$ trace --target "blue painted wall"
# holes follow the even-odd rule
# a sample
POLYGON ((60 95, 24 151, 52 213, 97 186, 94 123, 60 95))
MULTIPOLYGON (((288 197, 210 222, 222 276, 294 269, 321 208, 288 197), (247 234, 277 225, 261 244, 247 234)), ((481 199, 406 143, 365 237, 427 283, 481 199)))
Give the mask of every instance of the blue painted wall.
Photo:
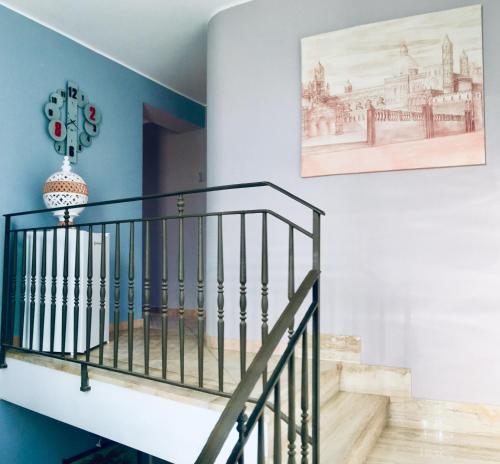
MULTIPOLYGON (((149 104, 202 127, 205 123, 205 108, 26 18, 0 6, 0 176, 0 214, 43 207, 42 188, 46 178, 60 167, 63 158, 56 154, 46 132, 47 122, 42 110, 50 92, 65 85, 67 79, 75 80, 104 113, 101 133, 91 148, 82 154, 76 170, 88 183, 91 201, 138 195, 142 193, 142 134, 143 102, 149 104)), ((22 409, 0 402, 0 461, 20 464, 38 462, 56 463, 68 451, 80 452, 82 446, 92 445, 85 433, 22 409), (41 452, 47 459, 33 458, 41 452)), ((138 203, 84 214, 81 221, 102 217, 141 217, 141 204, 138 203)), ((137 258, 137 275, 140 280, 140 252, 137 258)), ((0 245, 3 251, 3 220, 0 245)), ((140 311, 139 299, 136 310, 140 311)))
POLYGON ((92 447, 97 443, 98 437, 79 429, 4 401, 0 401, 0 463, 25 464, 44 463, 56 464, 61 463, 62 459, 71 457, 92 447))

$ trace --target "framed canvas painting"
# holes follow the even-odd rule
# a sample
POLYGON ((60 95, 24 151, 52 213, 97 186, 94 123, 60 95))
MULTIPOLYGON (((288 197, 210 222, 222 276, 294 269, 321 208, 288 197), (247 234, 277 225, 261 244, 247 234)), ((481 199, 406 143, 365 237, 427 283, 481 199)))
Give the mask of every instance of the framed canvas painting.
POLYGON ((302 39, 302 130, 301 173, 303 177, 339 174, 485 164, 482 28, 482 12, 480 4, 466 7, 359 26, 302 39))

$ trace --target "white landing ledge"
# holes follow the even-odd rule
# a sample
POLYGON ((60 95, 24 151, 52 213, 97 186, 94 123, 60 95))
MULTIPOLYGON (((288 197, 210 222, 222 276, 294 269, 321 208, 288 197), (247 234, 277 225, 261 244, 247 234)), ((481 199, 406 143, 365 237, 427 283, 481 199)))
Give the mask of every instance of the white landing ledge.
MULTIPOLYGON (((219 397, 102 370, 89 368, 91 391, 84 393, 80 391, 80 369, 78 365, 68 362, 19 353, 9 353, 7 357, 8 368, 0 370, 0 397, 12 403, 115 441, 176 464, 193 464, 217 421, 227 400, 219 397)), ((226 462, 232 447, 237 441, 237 433, 234 428, 216 463, 226 462)), ((256 447, 252 436, 248 448, 248 462, 256 462, 256 457, 252 455, 256 447)))

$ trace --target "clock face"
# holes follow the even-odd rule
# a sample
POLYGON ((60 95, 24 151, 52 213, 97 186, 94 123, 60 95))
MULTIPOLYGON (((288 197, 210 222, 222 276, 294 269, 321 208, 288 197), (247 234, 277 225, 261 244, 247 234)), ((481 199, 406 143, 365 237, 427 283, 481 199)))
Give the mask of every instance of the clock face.
POLYGON ((68 156, 72 164, 77 162, 78 153, 91 146, 93 141, 100 134, 100 127, 102 120, 102 113, 94 103, 90 102, 87 94, 79 88, 78 84, 69 80, 65 89, 59 89, 49 95, 48 101, 44 106, 44 113, 48 120, 48 132, 54 143, 54 148, 57 153, 63 155, 68 156))

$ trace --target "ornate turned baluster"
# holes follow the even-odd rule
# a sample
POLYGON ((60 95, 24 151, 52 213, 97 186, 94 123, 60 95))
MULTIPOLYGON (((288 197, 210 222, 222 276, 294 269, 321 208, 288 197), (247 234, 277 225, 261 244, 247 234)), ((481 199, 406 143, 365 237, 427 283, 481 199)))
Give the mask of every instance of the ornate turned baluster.
POLYGON ((68 304, 68 287, 69 265, 69 229, 67 221, 64 226, 64 243, 63 266, 63 273, 62 296, 62 314, 61 355, 65 357, 66 347, 67 318, 68 304))
POLYGON ((102 224, 101 229, 101 245, 100 268, 100 298, 99 321, 99 364, 103 365, 104 345, 105 317, 106 305, 106 228, 105 224, 102 224))
POLYGON ((150 221, 145 221, 145 227, 144 232, 145 236, 144 247, 145 248, 144 255, 144 274, 143 297, 143 308, 144 330, 144 369, 145 375, 149 375, 150 338, 150 317, 151 285, 151 242, 150 221))
POLYGON ((36 257, 37 251, 37 234, 36 230, 33 230, 33 236, 31 259, 31 274, 30 297, 30 303, 29 336, 29 349, 32 350, 33 348, 34 329, 35 313, 35 309, 36 301, 35 303, 36 291, 36 279, 37 271, 36 273, 37 261, 36 257))
POLYGON ((22 257, 21 272, 20 299, 20 318, 19 322, 20 338, 20 347, 23 347, 24 343, 24 325, 26 309, 26 296, 27 282, 26 277, 27 267, 26 263, 27 255, 27 234, 25 230, 23 233, 22 257))
POLYGON ((202 217, 198 217, 198 255, 197 278, 197 292, 198 314, 198 371, 199 387, 203 387, 204 348, 205 338, 205 320, 204 297, 204 222, 202 217))
POLYGON ((40 308, 39 331, 39 350, 43 352, 44 338, 45 313, 46 305, 46 292, 47 288, 46 284, 47 268, 47 262, 46 258, 47 248, 47 231, 44 229, 42 233, 42 246, 41 267, 40 290, 40 308))
POLYGON ((247 278, 246 253, 246 233, 245 214, 241 214, 240 223, 240 302, 240 374, 242 378, 246 371, 246 358, 247 336, 246 310, 247 308, 246 284, 247 278))
POLYGON ((115 258, 114 273, 114 314, 113 337, 113 367, 117 368, 118 366, 119 331, 120 325, 120 275, 121 266, 120 251, 120 223, 116 223, 115 242, 115 258))
POLYGON ((224 381, 224 271, 223 248, 223 230, 222 215, 218 215, 218 235, 217 258, 217 271, 218 293, 217 303, 218 309, 218 367, 219 391, 223 391, 224 381))
MULTIPOLYGON (((261 269, 261 282, 262 286, 261 295, 261 304, 262 322, 261 331, 262 343, 264 343, 267 337, 269 328, 268 325, 268 285, 269 281, 268 272, 268 241, 267 218, 267 213, 263 213, 262 218, 262 246, 261 269)), ((263 388, 267 382, 267 366, 263 373, 263 388)))
POLYGON ((76 229, 75 262, 74 275, 74 308, 73 331, 73 356, 76 360, 78 353, 78 337, 79 329, 80 307, 80 229, 78 226, 76 229))
MULTIPOLYGON (((295 446, 296 436, 295 407, 295 352, 292 352, 288 364, 288 413, 289 417, 288 426, 288 464, 295 464, 296 460, 295 458, 296 454, 295 446)), ((295 291, 295 279, 294 256, 294 231, 292 226, 289 226, 289 239, 288 262, 288 297, 290 301, 292 299, 295 291)), ((289 338, 290 340, 294 331, 293 321, 288 330, 289 338)))
POLYGON ((131 373, 133 369, 133 341, 134 319, 134 304, 135 294, 134 290, 135 282, 134 284, 135 274, 135 240, 134 223, 130 222, 129 254, 128 271, 128 344, 128 369, 131 373))
POLYGON ((55 335, 56 310, 57 284, 57 266, 58 262, 57 255, 57 237, 58 229, 52 229, 53 236, 52 239, 52 251, 51 274, 51 297, 50 330, 50 352, 53 353, 54 351, 55 335))
POLYGON ((162 343, 161 341, 162 351, 162 378, 166 380, 167 374, 168 337, 168 237, 167 222, 164 218, 162 221, 162 266, 161 289, 161 335, 162 343))
POLYGON ((89 362, 90 358, 91 330, 92 324, 92 311, 93 289, 93 230, 92 226, 89 226, 88 235, 87 262, 87 294, 86 317, 86 361, 89 362))
POLYGON ((179 330, 180 352, 180 379, 182 383, 184 383, 184 379, 185 335, 184 305, 185 303, 185 286, 184 281, 185 277, 184 260, 184 220, 183 216, 185 203, 183 195, 179 195, 177 202, 177 206, 179 219, 179 237, 178 260, 178 274, 179 296, 179 330))
POLYGON ((309 401, 308 394, 308 364, 307 329, 302 336, 302 357, 301 380, 301 434, 300 432, 301 440, 301 464, 308 464, 308 405, 309 401))
POLYGON ((9 332, 9 342, 13 345, 14 330, 16 311, 16 297, 17 281, 18 241, 18 232, 14 230, 13 235, 12 243, 13 241, 12 258, 10 276, 11 280, 10 283, 10 315, 11 313, 9 332))

